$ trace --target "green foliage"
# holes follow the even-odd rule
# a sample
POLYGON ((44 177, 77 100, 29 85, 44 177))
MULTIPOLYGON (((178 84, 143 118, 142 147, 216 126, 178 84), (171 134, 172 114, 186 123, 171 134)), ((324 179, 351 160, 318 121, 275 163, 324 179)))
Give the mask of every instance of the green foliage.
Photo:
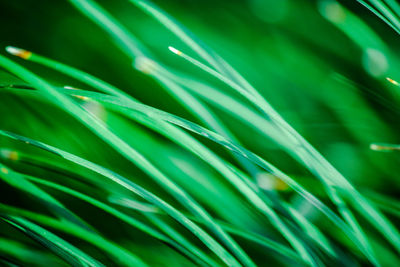
MULTIPOLYGON (((0 262, 5 265, 98 266, 261 266, 266 265, 293 266, 357 266, 361 265, 396 266, 400 264, 400 248, 398 188, 398 119, 399 85, 397 81, 400 59, 395 52, 400 26, 400 5, 391 0, 340 2, 332 0, 304 1, 251 0, 238 3, 208 1, 160 2, 160 6, 145 0, 117 1, 107 4, 90 0, 70 0, 69 7, 53 9, 56 15, 40 18, 56 33, 53 38, 35 29, 35 36, 41 38, 43 55, 11 46, 6 47, 7 52, 24 60, 0 54, 0 112, 0 262), (62 45, 59 38, 71 38, 80 52, 62 45)), ((26 9, 15 4, 3 4, 9 10, 26 9)), ((26 38, 20 41, 25 48, 35 40, 26 38)), ((45 7, 51 12, 53 1, 45 7)))

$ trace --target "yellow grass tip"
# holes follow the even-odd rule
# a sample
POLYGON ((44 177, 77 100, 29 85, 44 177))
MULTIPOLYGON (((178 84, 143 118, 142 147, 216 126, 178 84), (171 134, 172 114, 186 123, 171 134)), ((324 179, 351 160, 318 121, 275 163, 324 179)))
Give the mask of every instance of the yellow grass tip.
POLYGON ((395 85, 398 86, 400 85, 399 82, 396 81, 388 77, 387 76, 386 80, 395 85))
POLYGON ((11 46, 7 46, 6 49, 7 52, 11 54, 19 57, 25 59, 29 59, 31 57, 32 53, 32 52, 22 49, 11 46))
POLYGON ((370 144, 370 149, 376 151, 391 151, 400 150, 400 146, 399 145, 383 144, 379 144, 374 143, 370 144))
POLYGON ((6 149, 1 149, 0 152, 0 156, 6 159, 8 159, 13 161, 17 161, 19 159, 19 155, 17 151, 10 150, 6 149))
POLYGON ((89 100, 89 98, 85 96, 77 95, 71 95, 74 97, 84 101, 89 100))
POLYGON ((150 59, 146 57, 140 56, 141 57, 137 57, 134 62, 134 67, 138 70, 146 74, 150 74, 154 72, 157 68, 157 63, 150 59))
POLYGON ((5 173, 3 174, 8 174, 9 173, 8 169, 7 169, 3 167, 1 168, 1 172, 5 173))
POLYGON ((256 179, 258 185, 261 189, 268 190, 286 191, 289 187, 286 183, 277 177, 268 173, 260 172, 262 173, 257 174, 256 179))

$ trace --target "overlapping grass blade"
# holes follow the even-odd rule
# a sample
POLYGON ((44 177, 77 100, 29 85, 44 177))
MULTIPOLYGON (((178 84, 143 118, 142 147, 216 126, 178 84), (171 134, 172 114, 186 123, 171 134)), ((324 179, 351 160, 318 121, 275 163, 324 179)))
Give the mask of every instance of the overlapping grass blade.
MULTIPOLYGON (((187 256, 199 264, 203 263, 197 260, 197 258, 192 256, 194 255, 200 259, 210 265, 217 265, 208 256, 203 253, 199 249, 195 248, 189 244, 183 243, 179 241, 181 240, 175 238, 171 239, 154 229, 130 216, 127 215, 110 206, 87 195, 79 192, 67 187, 48 181, 34 177, 30 176, 25 176, 30 180, 35 183, 49 187, 73 196, 86 202, 116 217, 122 221, 142 231, 159 240, 168 244, 173 247, 178 251, 187 256)), ((147 216, 146 212, 142 213, 147 216)), ((164 227, 159 227, 162 229, 164 227)))
MULTIPOLYGON (((43 225, 50 227, 81 239, 99 248, 111 256, 120 264, 124 266, 147 266, 140 258, 123 248, 113 243, 99 235, 88 231, 67 221, 60 221, 47 216, 21 209, 12 207, 6 205, 0 204, 0 210, 8 214, 12 214, 12 221, 23 227, 27 230, 33 231, 41 239, 38 241, 51 241, 57 248, 61 248, 66 252, 74 256, 87 260, 83 257, 85 253, 78 249, 73 249, 73 247, 61 239, 45 229, 22 218, 24 217, 43 225), (21 216, 15 220, 14 216, 21 216)), ((104 266, 101 264, 94 265, 91 262, 88 266, 104 266)))
MULTIPOLYGON (((20 217, 6 215, 2 214, 0 218, 23 232, 30 237, 43 245, 64 260, 74 266, 103 266, 103 265, 91 257, 75 247, 69 243, 50 232, 43 228, 31 222, 20 217)), ((3 208, 3 205, 0 206, 3 208)))
MULTIPOLYGON (((295 248, 303 258, 310 263, 314 261, 307 251, 306 247, 285 225, 270 207, 267 206, 259 196, 228 168, 224 162, 205 147, 185 133, 175 128, 161 122, 154 123, 152 120, 147 120, 144 116, 140 117, 136 115, 132 115, 131 118, 152 128, 157 130, 171 139, 192 151, 201 158, 211 165, 232 183, 241 193, 263 213, 270 219, 272 223, 295 248)), ((102 83, 99 79, 89 76, 90 80, 84 77, 81 77, 82 73, 71 68, 35 54, 31 54, 29 58, 31 60, 53 68, 58 67, 58 69, 80 80, 98 88, 106 88, 104 91, 108 92, 112 91, 114 95, 120 95, 125 101, 125 102, 134 104, 138 101, 133 101, 128 97, 119 94, 119 90, 102 83), (97 84, 101 83, 100 87, 97 84)), ((163 83, 170 87, 174 87, 174 84, 169 84, 167 79, 163 83)), ((122 113, 127 113, 124 109, 122 113)), ((163 78, 161 75, 159 79, 163 78)))
MULTIPOLYGON (((193 222, 172 206, 155 195, 127 179, 108 169, 79 157, 59 149, 25 137, 19 136, 15 134, 0 130, 0 135, 6 136, 13 139, 24 142, 59 156, 78 165, 93 171, 111 180, 153 204, 166 212, 170 216, 185 227, 212 249, 218 250, 220 247, 218 243, 202 229, 195 224, 193 222)), ((212 251, 218 256, 219 256, 220 251, 212 251)))
POLYGON ((75 214, 69 210, 61 203, 53 197, 30 182, 25 179, 21 174, 12 170, 4 165, 0 163, 0 178, 4 181, 17 188, 33 196, 38 199, 43 203, 57 216, 61 219, 65 219, 77 224, 91 231, 92 231, 89 225, 80 218, 75 214))
MULTIPOLYGON (((127 144, 110 130, 98 119, 83 109, 78 105, 58 91, 49 84, 32 73, 4 57, 0 55, 0 65, 7 69, 18 76, 22 79, 32 84, 32 86, 41 91, 48 97, 50 101, 62 108, 100 137, 100 138, 133 163, 137 165, 146 173, 153 178, 183 204, 192 212, 205 219, 209 224, 208 226, 245 262, 252 266, 251 261, 240 247, 220 228, 216 225, 206 211, 182 190, 139 153, 127 144)), ((203 231, 204 235, 198 235, 210 248, 214 252, 224 261, 228 264, 233 265, 239 265, 235 258, 220 245, 203 231)))
MULTIPOLYGON (((125 115, 148 126, 164 135, 185 148, 190 150, 208 163, 221 173, 225 177, 258 209, 268 218, 277 230, 281 232, 284 237, 289 241, 298 252, 304 260, 312 264, 315 264, 313 259, 309 254, 305 245, 285 224, 269 206, 264 203, 264 202, 257 192, 256 192, 244 182, 233 172, 227 166, 227 164, 220 159, 204 146, 193 138, 181 131, 169 125, 159 121, 150 120, 143 116, 139 116, 138 114, 130 112, 124 109, 117 109, 125 115)), ((117 106, 110 106, 110 108, 116 109, 117 106)), ((94 96, 97 93, 90 93, 94 96)), ((107 95, 102 97, 107 98, 107 95)))
POLYGON ((44 252, 30 245, 10 239, 6 238, 0 238, 0 254, 2 258, 4 257, 9 258, 21 265, 25 264, 26 265, 30 264, 36 266, 49 266, 60 265, 64 262, 58 260, 56 256, 47 252, 44 252))
MULTIPOLYGON (((366 237, 351 211, 342 199, 331 186, 335 184, 351 189, 347 192, 352 196, 354 202, 358 203, 357 200, 362 200, 362 206, 368 207, 368 213, 363 215, 373 224, 375 216, 379 218, 380 227, 384 230, 382 232, 395 247, 400 251, 400 241, 399 236, 395 228, 377 211, 373 207, 369 205, 368 201, 359 194, 354 192, 355 190, 341 174, 335 169, 302 137, 288 124, 280 116, 269 104, 256 89, 246 82, 239 85, 229 78, 215 71, 198 61, 190 57, 175 49, 170 49, 175 53, 184 57, 207 72, 221 80, 241 94, 257 107, 285 134, 288 139, 294 139, 295 143, 303 147, 305 151, 289 149, 289 151, 324 183, 327 191, 332 200, 339 208, 342 215, 356 233, 369 257, 371 261, 377 264, 376 259, 366 237), (395 234, 395 237, 390 237, 395 234)), ((173 26, 179 28, 179 25, 175 24, 170 20, 166 20, 166 16, 157 9, 151 14, 162 23, 167 23, 166 28, 173 26)), ((380 10, 391 18, 391 13, 385 9, 380 10)), ((235 72, 241 78, 240 74, 231 67, 230 70, 235 72)), ((374 4, 381 6, 380 2, 374 4)), ((151 12, 153 9, 146 9, 151 12)), ((242 81, 246 81, 243 77, 242 81)))

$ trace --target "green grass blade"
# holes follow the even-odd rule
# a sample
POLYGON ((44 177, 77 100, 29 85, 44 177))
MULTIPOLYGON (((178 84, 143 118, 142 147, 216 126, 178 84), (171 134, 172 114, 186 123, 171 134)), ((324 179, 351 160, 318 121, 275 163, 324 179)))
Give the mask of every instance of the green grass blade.
MULTIPOLYGON (((32 84, 35 88, 44 93, 50 98, 49 101, 54 103, 62 108, 88 128, 118 152, 140 168, 168 191, 183 204, 194 213, 203 218, 209 222, 209 226, 227 246, 245 262, 252 266, 251 261, 241 248, 221 229, 214 223, 210 215, 181 189, 139 153, 127 144, 110 130, 98 119, 83 109, 78 105, 58 91, 49 84, 32 73, 2 56, 0 56, 0 65, 19 76, 22 79, 32 84)), ((230 255, 223 247, 207 238, 203 239, 213 252, 217 253, 223 260, 232 265, 239 265, 235 258, 230 255), (216 247, 219 249, 214 249, 216 247)))
MULTIPOLYGON (((204 146, 200 143, 183 132, 167 124, 160 122, 155 123, 151 120, 146 119, 146 117, 140 116, 136 113, 132 113, 128 110, 116 108, 122 113, 127 116, 146 125, 147 126, 157 130, 162 134, 179 144, 183 147, 190 150, 212 166, 217 170, 233 184, 248 200, 251 203, 270 220, 272 224, 292 245, 296 249, 303 259, 311 264, 314 264, 312 258, 309 254, 306 247, 286 225, 269 206, 265 204, 258 194, 227 167, 225 163, 204 146)), ((94 96, 100 96, 100 94, 92 93, 88 93, 94 96)), ((111 97, 103 96, 103 98, 114 99, 111 97)), ((115 108, 117 106, 111 106, 115 108)))
MULTIPOLYGON (((197 256, 202 260, 210 265, 216 265, 212 260, 200 251, 198 249, 194 249, 189 245, 182 243, 176 238, 171 239, 143 223, 117 210, 110 206, 91 197, 87 195, 61 185, 48 181, 34 177, 30 176, 25 176, 30 180, 35 183, 49 187, 73 196, 86 202, 112 215, 130 225, 142 231, 159 240, 168 244, 173 247, 181 253, 185 255, 192 253, 197 256), (181 245, 183 245, 183 249, 181 245)), ((146 212, 142 213, 147 216, 146 212)))
MULTIPOLYGON (((0 204, 0 210, 13 214, 13 215, 25 217, 36 222, 74 236, 86 241, 102 250, 111 256, 120 264, 124 266, 147 266, 142 260, 135 255, 121 247, 107 240, 100 235, 89 232, 83 228, 77 226, 66 221, 60 221, 40 214, 27 211, 21 209, 15 208, 0 204)), ((23 226, 46 238, 50 236, 49 240, 59 247, 61 246, 70 250, 72 249, 59 238, 45 229, 40 227, 21 218, 18 219, 24 220, 23 226)), ((75 253, 71 255, 79 256, 76 251, 73 250, 69 253, 75 253)), ((81 255, 85 255, 82 251, 81 255)))
POLYGON ((17 188, 33 196, 38 199, 43 203, 57 216, 61 219, 65 219, 77 224, 91 231, 89 225, 76 215, 65 207, 64 205, 47 193, 28 181, 20 174, 12 170, 4 165, 0 163, 0 178, 4 181, 17 188))
MULTIPOLYGON (((31 139, 0 130, 0 135, 6 136, 15 140, 22 141, 59 156, 78 165, 93 171, 111 180, 155 205, 164 211, 178 222, 184 226, 207 245, 218 256, 222 256, 219 250, 222 249, 218 243, 210 236, 208 234, 180 212, 166 202, 161 199, 150 192, 139 186, 127 179, 108 169, 83 159, 79 157, 56 148, 31 139)), ((221 260, 226 261, 226 258, 221 260)))
POLYGON ((15 240, 0 237, 0 257, 10 258, 14 261, 18 261, 18 264, 23 265, 34 264, 34 266, 51 266, 60 265, 64 262, 58 260, 54 255, 40 250, 29 245, 15 241, 15 240))
POLYGON ((129 56, 134 57, 139 56, 143 56, 144 47, 140 45, 136 38, 132 36, 127 29, 114 18, 94 1, 90 0, 69 0, 75 7, 94 22, 111 36, 115 36, 113 39, 129 56))
POLYGON ((13 216, 6 216, 2 215, 1 219, 15 227, 23 232, 43 245, 48 248, 61 258, 67 262, 74 266, 104 266, 86 254, 62 239, 41 227, 22 218, 13 216))
MULTIPOLYGON (((258 244, 277 253, 285 258, 288 258, 294 262, 298 263, 303 262, 304 265, 306 265, 300 257, 290 248, 278 242, 255 233, 244 230, 227 223, 217 220, 217 223, 225 230, 235 235, 258 244)), ((136 206, 132 204, 129 199, 118 199, 120 200, 113 199, 112 202, 125 207, 133 209, 136 209, 136 206)), ((194 216, 187 215, 187 217, 195 221, 201 223, 205 223, 199 219, 192 217, 194 216)), ((165 214, 159 211, 154 211, 158 214, 165 214)))

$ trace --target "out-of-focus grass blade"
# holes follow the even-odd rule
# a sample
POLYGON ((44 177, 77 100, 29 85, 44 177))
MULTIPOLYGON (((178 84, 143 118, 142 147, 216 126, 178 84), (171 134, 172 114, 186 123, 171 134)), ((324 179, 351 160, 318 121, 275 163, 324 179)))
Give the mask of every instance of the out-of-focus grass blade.
POLYGON ((103 266, 103 265, 91 257, 62 239, 50 232, 39 226, 20 217, 11 216, 7 216, 1 215, 1 219, 5 221, 23 232, 43 245, 48 248, 61 258, 67 262, 74 266, 103 266))
MULTIPOLYGON (((116 109, 126 116, 142 123, 151 128, 156 130, 170 139, 193 152, 208 163, 213 166, 237 188, 254 206, 267 216, 276 229, 281 232, 284 237, 290 242, 303 258, 306 261, 313 262, 313 259, 308 255, 307 246, 294 234, 268 205, 266 205, 260 196, 250 187, 244 182, 233 172, 228 168, 226 163, 225 163, 204 146, 193 138, 181 131, 162 122, 155 122, 136 113, 132 113, 128 110, 124 109, 119 109, 114 105, 109 107, 116 109)), ((100 94, 87 92, 87 94, 94 96, 101 96, 106 99, 114 99, 100 94)))
POLYGON ((163 210, 178 222, 184 226, 207 245, 216 255, 221 257, 220 246, 216 241, 203 230, 195 224, 189 219, 169 204, 150 192, 118 174, 106 168, 64 151, 37 141, 24 137, 8 132, 0 130, 0 135, 6 136, 15 140, 21 141, 39 148, 59 156, 78 165, 93 171, 113 181, 148 201, 163 210))
POLYGON ((112 39, 120 46, 121 46, 123 51, 128 53, 128 55, 134 57, 139 56, 143 56, 144 47, 140 46, 139 42, 128 32, 129 31, 115 19, 105 10, 101 7, 94 1, 90 0, 69 0, 74 6, 87 16, 100 27, 111 35, 117 37, 112 39))
MULTIPOLYGON (((153 58, 150 54, 140 42, 126 29, 115 19, 103 9, 94 1, 88 0, 70 0, 77 8, 101 27, 101 28, 109 33, 111 37, 121 43, 121 50, 130 55, 131 59, 139 58, 153 58)), ((179 88, 179 86, 172 81, 161 77, 156 80, 158 80, 164 88, 174 96, 185 107, 193 114, 198 117, 208 125, 212 126, 214 130, 233 139, 235 138, 223 125, 211 111, 207 110, 202 103, 195 99, 188 93, 179 88)), ((197 46, 198 41, 192 40, 185 31, 180 30, 181 27, 174 27, 175 23, 172 19, 155 7, 151 7, 150 3, 141 1, 134 3, 148 11, 152 14, 156 11, 166 22, 170 22, 171 27, 177 30, 181 33, 181 37, 193 47, 195 46, 196 51, 200 53, 209 60, 213 62, 213 58, 207 51, 211 51, 204 46, 206 45, 197 46)), ((239 158, 239 162, 252 173, 257 172, 249 162, 242 158, 239 158)), ((249 263, 248 259, 242 258, 249 263)))
POLYGON ((65 206, 53 197, 33 184, 28 181, 19 173, 14 171, 0 163, 0 178, 4 181, 17 188, 27 193, 32 195, 43 202, 52 212, 60 218, 64 218, 85 228, 90 230, 90 226, 76 215, 65 207, 65 206))
MULTIPOLYGON (((340 207, 343 215, 358 233, 359 237, 365 245, 365 249, 370 251, 369 256, 372 261, 375 257, 371 254, 372 252, 367 242, 367 238, 347 207, 341 204, 345 204, 337 194, 331 185, 336 185, 341 188, 345 188, 352 199, 353 204, 358 204, 362 203, 363 206, 368 207, 367 212, 361 212, 365 209, 359 211, 365 217, 393 244, 396 249, 400 250, 400 239, 398 231, 394 227, 386 218, 371 206, 341 174, 335 169, 305 140, 286 123, 281 119, 278 120, 282 123, 283 130, 290 134, 286 140, 291 142, 286 142, 282 135, 279 139, 279 133, 271 131, 266 132, 264 127, 269 125, 273 128, 268 121, 263 120, 264 129, 258 128, 264 135, 274 140, 285 148, 289 153, 302 162, 318 177, 320 177, 333 201, 340 207), (379 218, 378 222, 379 226, 376 225, 376 218, 379 218), (303 146, 304 150, 298 147, 303 146)), ((237 107, 240 107, 240 110, 247 110, 248 115, 249 109, 231 98, 213 89, 212 99, 211 94, 207 94, 204 89, 211 89, 204 85, 201 90, 190 85, 189 86, 194 90, 209 100, 226 109, 229 113, 233 114, 254 128, 258 121, 253 119, 261 117, 253 112, 251 117, 244 117, 243 114, 239 113, 237 107), (235 103, 235 108, 231 105, 235 103)), ((182 82, 188 84, 187 80, 182 82)), ((188 82, 195 83, 193 80, 188 82)), ((356 205, 357 209, 361 207, 356 205)))
POLYGON ((145 216, 155 225, 172 238, 172 240, 176 240, 177 242, 181 244, 194 254, 196 256, 203 261, 209 266, 217 266, 218 264, 201 251, 199 248, 192 244, 183 236, 181 234, 155 215, 150 213, 144 213, 145 216))
POLYGON ((305 232, 316 242, 330 255, 334 257, 338 257, 337 256, 335 252, 327 239, 321 232, 318 228, 308 221, 304 216, 291 206, 286 206, 289 211, 302 227, 305 232))
MULTIPOLYGON (((224 138, 200 126, 176 116, 139 103, 133 104, 114 97, 98 93, 81 90, 66 90, 60 89, 62 92, 73 95, 78 93, 83 96, 88 97, 94 100, 124 107, 134 110, 153 118, 164 120, 212 140, 235 152, 244 157, 249 158, 253 157, 256 161, 260 158, 245 149, 231 143, 224 138)), ((341 221, 332 211, 295 181, 282 173, 270 164, 261 159, 261 162, 256 164, 263 166, 268 171, 274 170, 283 175, 281 178, 290 186, 294 186, 295 191, 299 192, 304 197, 312 204, 323 211, 332 221, 338 223, 339 226, 343 227, 343 230, 347 229, 341 221)), ((2 133, 7 135, 7 131, 2 133)), ((10 137, 16 136, 14 133, 10 137)), ((22 138, 20 135, 18 138, 15 139, 22 138)), ((30 92, 36 94, 36 92, 30 92)))
MULTIPOLYGON (((351 186, 346 179, 329 164, 311 145, 288 124, 283 119, 269 104, 256 89, 247 82, 243 87, 222 74, 221 74, 198 61, 173 48, 172 47, 171 51, 183 57, 202 69, 216 77, 241 94, 251 102, 265 114, 268 118, 272 120, 277 128, 281 130, 288 140, 293 139, 295 143, 304 147, 304 151, 294 150, 289 150, 291 154, 313 172, 326 186, 328 193, 332 200, 339 208, 342 215, 354 230, 363 245, 369 259, 375 264, 377 264, 376 259, 365 235, 355 218, 346 204, 331 186, 333 184, 341 184, 351 188, 351 186)), ((159 15, 158 13, 152 14, 159 20, 164 17, 159 15)), ((372 216, 377 214, 368 213, 369 220, 372 220, 372 216)), ((387 237, 389 233, 384 233, 387 237)), ((386 227, 385 229, 390 229, 386 227)), ((395 245, 400 245, 400 243, 395 245)))
MULTIPOLYGON (((92 205, 114 216, 128 224, 142 231, 159 240, 168 244, 173 247, 184 255, 187 255, 193 260, 193 256, 188 254, 192 253, 197 256, 202 260, 210 265, 216 265, 211 259, 199 250, 192 247, 188 246, 184 243, 180 243, 178 239, 171 239, 143 223, 117 210, 110 206, 91 197, 87 195, 61 185, 48 181, 34 177, 30 176, 25 176, 30 180, 38 184, 44 185, 57 190, 73 196, 91 204, 92 205), (189 250, 184 249, 185 248, 189 250)), ((142 213, 147 216, 146 212, 142 213)))
MULTIPOLYGON (((225 230, 237 236, 239 236, 247 240, 258 244, 279 254, 285 258, 288 258, 299 264, 301 264, 302 260, 293 250, 286 246, 280 243, 268 238, 262 236, 258 234, 240 229, 234 226, 224 222, 217 220, 217 223, 225 230)), ((112 202, 128 208, 135 209, 136 211, 136 205, 132 205, 131 201, 128 199, 113 199, 112 202)), ((189 215, 186 215, 190 218, 200 223, 205 223, 200 220, 189 215)), ((161 212, 157 212, 155 213, 165 214, 161 212)), ((307 263, 302 263, 304 265, 307 263)))
MULTIPOLYGON (((50 227, 81 239, 99 248, 111 256, 120 264, 124 266, 147 266, 142 260, 135 255, 121 247, 104 238, 100 234, 95 234, 66 221, 60 221, 40 214, 27 211, 22 209, 10 207, 10 206, 0 204, 0 209, 6 213, 10 213, 17 216, 25 217, 38 223, 50 227)), ((23 221, 22 226, 39 233, 45 237, 54 235, 54 242, 57 246, 59 244, 66 248, 62 241, 61 239, 50 232, 32 223, 21 218, 18 219, 23 221)))
MULTIPOLYGON (((155 177, 157 181, 161 182, 164 186, 173 191, 172 195, 179 199, 182 197, 186 199, 182 202, 191 209, 199 214, 199 216, 207 216, 210 223, 210 227, 233 252, 244 262, 250 266, 254 265, 250 259, 238 245, 225 233, 214 224, 211 217, 183 191, 150 163, 144 157, 128 146, 112 132, 106 131, 107 133, 100 134, 100 137, 109 137, 104 140, 113 146, 119 143, 117 149, 130 160, 133 160, 141 166, 147 173, 151 173, 150 177, 155 177), (110 135, 114 141, 110 141, 110 135)), ((82 73, 62 64, 60 64, 40 56, 28 52, 30 57, 25 57, 25 59, 29 59, 45 65, 53 67, 57 65, 68 74, 79 79, 82 75, 82 73)), ((89 76, 89 78, 83 78, 83 81, 92 85, 99 87, 104 91, 120 96, 127 101, 134 103, 137 102, 114 87, 110 87, 95 77, 89 76)), ((88 120, 84 123, 89 123, 89 129, 91 124, 88 120)), ((13 54, 18 55, 18 54, 9 49, 13 54)), ((104 129, 101 129, 104 133, 104 129)))
MULTIPOLYGON (((228 142, 223 138, 199 126, 195 126, 182 120, 178 120, 172 116, 166 116, 165 119, 189 130, 199 134, 205 136, 218 143, 245 157, 249 158, 266 170, 270 171, 278 177, 282 179, 297 192, 308 200, 312 204, 332 220, 338 227, 342 229, 351 240, 358 246, 358 240, 354 238, 354 234, 349 230, 347 225, 319 200, 290 178, 282 173, 274 167, 260 158, 242 148, 239 148, 228 142)), ((0 134, 7 136, 13 139, 22 141, 58 155, 77 164, 92 170, 120 184, 126 188, 138 194, 161 208, 173 217, 180 221, 179 217, 184 216, 179 213, 175 216, 176 211, 167 204, 162 202, 155 196, 122 177, 115 173, 109 170, 70 154, 66 152, 33 140, 4 131, 0 131, 0 134)))
MULTIPOLYGON (((24 80, 31 83, 34 87, 45 94, 49 101, 62 108, 84 125, 123 156, 140 168, 168 191, 173 196, 190 210, 194 213, 208 221, 210 229, 213 230, 224 243, 228 245, 235 254, 250 266, 255 265, 233 239, 214 223, 212 218, 206 211, 178 186, 174 183, 144 157, 116 135, 102 122, 94 116, 87 112, 74 102, 59 92, 49 84, 24 68, 4 57, 0 55, 0 65, 12 72, 24 80)), ((228 264, 237 266, 239 264, 235 258, 219 244, 205 235, 199 235, 202 239, 210 248, 214 252, 224 261, 228 264)))
MULTIPOLYGON (((269 218, 278 231, 281 231, 282 235, 291 243, 303 258, 305 260, 311 263, 313 262, 312 256, 309 256, 304 244, 292 233, 280 219, 271 208, 267 206, 259 196, 244 183, 233 173, 226 166, 220 159, 205 147, 185 133, 177 129, 166 124, 162 124, 161 122, 155 123, 142 117, 142 119, 136 115, 130 117, 143 123, 143 122, 149 127, 161 129, 160 133, 166 134, 170 138, 183 145, 184 148, 188 147, 208 163, 215 167, 225 177, 238 188, 238 190, 244 194, 246 198, 258 208, 263 213, 269 218)), ((31 54, 29 59, 39 61, 45 61, 42 57, 31 54)), ((123 110, 126 116, 127 111, 123 110)), ((50 63, 48 60, 44 63, 50 63)), ((128 98, 127 102, 130 102, 128 98)))
POLYGON ((131 0, 129 1, 138 7, 148 14, 153 17, 174 34, 194 51, 211 65, 219 71, 224 72, 223 68, 215 59, 215 53, 174 19, 165 12, 149 1, 135 0, 131 0))
POLYGON ((36 248, 32 248, 32 246, 18 242, 14 240, 0 237, 0 257, 5 257, 10 258, 14 261, 15 260, 22 265, 26 265, 30 264, 32 266, 51 266, 60 265, 64 262, 58 260, 58 258, 52 254, 39 250, 36 248))

